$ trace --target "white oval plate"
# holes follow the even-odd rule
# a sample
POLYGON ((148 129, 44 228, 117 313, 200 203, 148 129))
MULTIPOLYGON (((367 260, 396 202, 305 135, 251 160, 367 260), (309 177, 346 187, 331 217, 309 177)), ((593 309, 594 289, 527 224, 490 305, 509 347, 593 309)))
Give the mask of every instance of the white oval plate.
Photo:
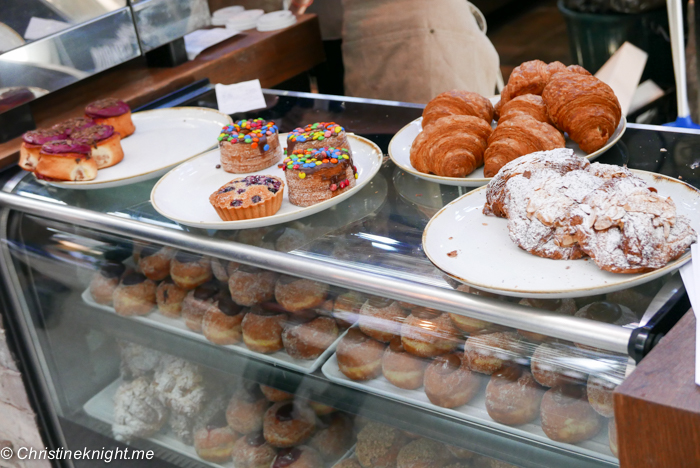
POLYGON ((37 178, 38 182, 60 188, 86 190, 110 188, 139 182, 160 176, 176 165, 214 148, 218 145, 217 138, 223 127, 232 123, 232 119, 227 115, 213 109, 194 107, 176 107, 138 112, 131 115, 136 129, 135 133, 121 141, 125 159, 114 166, 99 170, 96 179, 88 181, 66 182, 44 181, 37 178))
MULTIPOLYGON (((220 153, 218 148, 182 164, 165 175, 155 185, 151 194, 151 202, 154 208, 165 217, 181 224, 204 229, 233 230, 255 228, 285 223, 317 213, 333 206, 355 194, 374 177, 381 167, 383 155, 379 147, 369 140, 352 134, 348 135, 358 176, 355 187, 335 197, 308 207, 299 207, 289 203, 287 186, 284 191, 282 206, 276 214, 268 217, 236 221, 222 221, 209 202, 209 196, 220 187, 232 179, 254 174, 263 174, 276 176, 286 181, 283 171, 276 165, 253 173, 233 174, 214 167, 220 163, 220 153)), ((286 134, 279 135, 281 146, 286 147, 286 134)))
MULTIPOLYGON (((678 269, 690 259, 690 251, 658 270, 640 274, 617 274, 600 270, 592 260, 552 260, 533 255, 521 249, 512 242, 509 236, 506 219, 483 215, 482 210, 485 202, 486 186, 466 194, 447 205, 432 218, 424 230, 423 239, 423 249, 430 260, 440 269, 458 281, 482 290, 508 296, 538 298, 572 298, 607 293, 632 287, 652 280, 678 269), (447 256, 452 252, 456 252, 456 256, 447 256)), ((633 172, 658 190, 659 194, 672 198, 676 205, 678 214, 688 216, 692 226, 700 226, 700 191, 676 179, 653 173, 634 170, 633 172)))
MULTIPOLYGON (((464 178, 445 177, 419 172, 410 163, 410 150, 414 140, 422 130, 422 117, 419 117, 401 129, 392 139, 389 145, 389 156, 395 164, 407 172, 422 179, 447 185, 469 187, 479 187, 487 184, 491 179, 484 176, 483 165, 464 178)), ((626 128, 626 118, 623 116, 617 128, 604 147, 588 155, 575 143, 566 137, 566 147, 573 149, 576 155, 586 157, 592 161, 616 144, 623 134, 626 128)), ((495 104, 501 97, 496 96, 489 99, 495 104)))

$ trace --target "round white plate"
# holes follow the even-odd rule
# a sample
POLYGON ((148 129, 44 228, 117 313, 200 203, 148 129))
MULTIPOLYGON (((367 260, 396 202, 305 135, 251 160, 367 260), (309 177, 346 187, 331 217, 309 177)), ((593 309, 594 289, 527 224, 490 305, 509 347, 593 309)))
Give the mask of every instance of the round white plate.
MULTIPOLYGON (((401 129, 392 139, 389 145, 389 155, 396 165, 415 176, 429 181, 447 185, 470 187, 479 187, 487 184, 491 179, 484 176, 483 165, 464 178, 446 177, 423 173, 416 170, 410 163, 410 150, 414 140, 422 130, 422 117, 419 117, 401 129)), ((615 145, 626 129, 626 118, 623 116, 617 128, 604 147, 592 153, 587 155, 570 139, 566 138, 566 147, 574 150, 575 154, 593 160, 615 145)), ((500 99, 499 95, 489 99, 495 104, 500 99)))
POLYGON ((136 128, 135 133, 121 141, 125 159, 114 166, 99 170, 96 178, 90 181, 64 182, 46 181, 37 179, 38 182, 61 188, 85 190, 111 188, 139 182, 160 176, 176 165, 216 147, 218 143, 217 138, 223 127, 233 122, 229 116, 213 109, 194 107, 176 107, 164 109, 158 109, 133 113, 132 119, 136 128))
MULTIPOLYGON (((220 161, 220 153, 218 148, 182 164, 165 175, 155 185, 151 194, 151 202, 154 208, 165 217, 181 224, 204 229, 231 230, 255 228, 285 223, 317 213, 333 206, 354 195, 375 176, 381 167, 383 155, 379 147, 369 140, 352 134, 347 134, 353 155, 353 162, 357 169, 358 177, 355 187, 335 197, 308 207, 299 207, 289 203, 287 186, 285 189, 281 208, 275 215, 256 219, 235 221, 222 221, 210 203, 209 196, 216 190, 232 179, 254 174, 273 175, 285 180, 284 171, 275 165, 266 169, 252 173, 236 174, 229 173, 215 167, 220 161)), ((285 148, 287 134, 279 134, 280 142, 285 148)))
MULTIPOLYGON (((440 269, 458 281, 482 290, 508 296, 539 298, 559 298, 580 297, 617 291, 645 283, 675 270, 690 260, 690 251, 658 270, 641 274, 617 274, 600 270, 592 260, 552 260, 532 255, 516 246, 509 237, 506 219, 483 215, 482 211, 485 201, 486 187, 482 187, 467 194, 447 205, 433 217, 424 230, 423 239, 423 249, 430 260, 440 269)), ((678 214, 688 216, 692 226, 700 226, 700 191, 676 179, 653 173, 635 170, 634 173, 656 188, 659 194, 672 198, 676 205, 678 214)))

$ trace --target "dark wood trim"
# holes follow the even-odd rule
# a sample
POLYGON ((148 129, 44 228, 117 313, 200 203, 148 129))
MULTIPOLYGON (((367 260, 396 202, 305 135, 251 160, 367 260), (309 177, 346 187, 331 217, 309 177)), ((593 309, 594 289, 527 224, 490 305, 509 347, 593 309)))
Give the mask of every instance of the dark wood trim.
MULTIPOLYGON (((50 126, 67 118, 81 115, 86 104, 103 97, 112 96, 122 99, 133 107, 137 107, 203 78, 209 78, 211 82, 228 84, 259 78, 263 87, 271 87, 306 71, 325 60, 318 21, 315 15, 308 14, 299 16, 297 24, 283 30, 263 33, 256 30, 250 30, 206 50, 194 60, 173 68, 150 68, 146 66, 145 57, 140 57, 34 101, 31 106, 38 127, 50 126)), ((20 137, 0 145, 0 168, 16 162, 21 139, 20 137)))
POLYGON ((695 318, 691 309, 660 342, 616 391, 614 397, 621 468, 672 468, 700 466, 700 388, 695 383, 695 318))

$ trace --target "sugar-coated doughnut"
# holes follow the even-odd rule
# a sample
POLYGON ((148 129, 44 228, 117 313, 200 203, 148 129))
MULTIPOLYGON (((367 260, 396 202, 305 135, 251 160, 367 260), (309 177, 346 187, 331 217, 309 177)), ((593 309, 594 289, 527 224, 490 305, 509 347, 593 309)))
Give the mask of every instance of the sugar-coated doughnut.
POLYGON ((573 368, 571 364, 581 357, 577 355, 576 349, 566 345, 554 343, 549 344, 543 343, 536 348, 531 358, 531 371, 536 381, 540 384, 547 387, 553 387, 566 384, 581 383, 586 383, 587 376, 578 369, 573 368))
POLYGON ((387 343, 395 336, 400 336, 401 328, 407 314, 394 300, 376 297, 371 297, 361 306, 359 321, 359 328, 367 335, 379 341, 387 343))
POLYGON ((423 438, 420 438, 405 445, 399 452, 397 458, 397 468, 442 468, 444 464, 450 461, 450 455, 443 444, 435 441, 423 438))
POLYGON ((336 351, 336 355, 340 371, 347 377, 351 379, 360 381, 369 380, 379 376, 382 370, 382 359, 385 348, 384 344, 377 341, 364 334, 359 328, 351 328, 341 340, 336 351))
POLYGON ((182 304, 189 291, 174 284, 173 280, 169 278, 159 284, 156 291, 156 298, 158 310, 160 313, 167 317, 176 318, 181 316, 182 304))
MULTIPOLYGON (((591 303, 581 308, 575 313, 575 317, 622 326, 638 322, 637 316, 627 307, 607 301, 600 301, 591 303)), ((578 343, 575 343, 577 347, 590 350, 604 352, 604 351, 594 347, 578 343)))
POLYGON ((154 308, 156 304, 156 283, 139 273, 132 272, 122 276, 120 283, 115 290, 113 294, 113 305, 117 314, 127 316, 145 315, 151 312, 154 308))
POLYGON ((239 263, 211 257, 211 265, 212 273, 217 280, 223 283, 227 283, 229 279, 231 272, 236 270, 240 265, 239 263))
POLYGON ((293 313, 315 308, 321 305, 325 300, 328 294, 330 285, 306 279, 298 278, 286 275, 281 275, 277 281, 275 288, 275 298, 277 302, 289 312, 293 313))
POLYGON ((108 262, 100 267, 98 271, 94 273, 89 287, 91 296, 97 303, 107 305, 112 303, 114 291, 118 287, 121 277, 126 269, 123 264, 114 262, 108 262))
POLYGON ((541 421, 542 429, 549 438, 558 442, 577 443, 594 437, 602 428, 602 419, 593 409, 588 402, 585 385, 564 385, 552 388, 545 393, 541 403, 541 421))
POLYGON ((249 434, 238 439, 234 445, 232 453, 233 464, 235 468, 269 468, 277 454, 277 449, 267 443, 261 431, 249 434))
POLYGON ((254 307, 244 317, 242 323, 242 329, 243 341, 247 347, 253 351, 267 354, 275 352, 283 349, 283 343, 282 339, 283 325, 288 318, 286 314, 270 312, 264 310, 258 307, 254 307))
POLYGON ((193 289, 211 280, 212 276, 210 261, 208 257, 184 251, 178 251, 171 260, 170 265, 170 276, 177 285, 188 290, 193 289))
POLYGON ((604 378, 590 375, 587 384, 587 391, 588 401, 596 412, 607 418, 612 418, 614 415, 614 404, 613 393, 618 384, 612 381, 612 378, 604 378))
POLYGON ((508 425, 521 425, 535 420, 539 415, 541 401, 545 390, 537 384, 530 372, 523 367, 515 365, 509 365, 494 373, 486 387, 486 395, 485 406, 490 417, 496 421, 508 425))
POLYGON ((283 391, 266 385, 260 384, 260 389, 267 399, 273 403, 290 400, 294 399, 294 394, 283 391))
POLYGON ((352 326, 358 322, 361 308, 367 299, 366 296, 358 292, 352 291, 338 295, 336 298, 333 305, 332 314, 339 326, 347 328, 352 326))
POLYGON ((216 304, 220 291, 219 285, 215 281, 210 281, 188 292, 182 303, 181 313, 185 321, 186 326, 193 331, 202 332, 202 323, 204 315, 210 310, 216 309, 216 304))
POLYGON ((319 453, 314 449, 305 445, 281 449, 278 453, 270 468, 323 468, 324 466, 323 460, 319 453))
MULTIPOLYGON (((557 313, 557 314, 571 316, 575 314, 577 310, 576 304, 574 300, 569 298, 559 299, 545 299, 525 298, 518 303, 521 305, 541 309, 557 313)), ((534 332, 523 330, 518 330, 519 334, 531 340, 540 342, 553 340, 549 336, 534 332)))
POLYGON ((421 358, 407 352, 404 348, 401 337, 395 337, 386 349, 382 358, 382 372, 385 378, 391 383, 399 388, 412 389, 420 388, 423 384, 424 375, 428 362, 421 358))
POLYGON ((258 385, 247 385, 238 389, 231 398, 226 411, 226 419, 230 427, 235 431, 242 434, 249 434, 261 430, 263 425, 263 416, 269 406, 269 402, 260 391, 258 385))
POLYGON ((215 463, 223 463, 231 460, 234 445, 239 436, 229 427, 223 412, 218 414, 203 427, 199 428, 194 435, 194 447, 199 457, 207 461, 215 463))
POLYGON ((228 284, 231 296, 235 302, 243 306, 249 307, 263 302, 272 300, 274 296, 275 285, 279 274, 246 265, 242 265, 231 273, 229 277, 228 284))
POLYGON ((337 409, 329 405, 324 404, 316 401, 311 400, 307 400, 308 405, 309 405, 317 416, 323 416, 328 415, 337 411, 337 409))
POLYGON ((480 335, 471 336, 466 340, 464 354, 466 365, 473 371, 489 375, 497 371, 507 364, 518 360, 519 339, 516 333, 512 332, 496 332, 480 335))
POLYGON ((424 377, 424 390, 429 400, 434 404, 441 407, 452 408, 462 406, 475 397, 481 386, 481 379, 479 375, 469 370, 460 353, 452 353, 438 357, 427 367, 424 377))
POLYGON ((354 442, 353 423, 349 416, 345 414, 336 412, 332 414, 320 417, 317 430, 307 444, 317 450, 324 460, 329 463, 339 459, 350 449, 354 442))
POLYGON ((475 458, 476 454, 469 450, 463 448, 450 445, 446 445, 449 452, 455 457, 462 460, 467 460, 475 458))
POLYGON ((155 281, 160 281, 169 276, 172 257, 175 255, 175 249, 165 246, 146 245, 138 248, 138 269, 147 277, 155 281))
POLYGON ((420 357, 432 357, 452 352, 463 340, 460 333, 454 326, 448 314, 423 308, 414 310, 404 321, 401 328, 401 336, 404 349, 408 352, 420 357))
POLYGON ((364 468, 392 468, 396 467, 396 461, 400 450, 409 441, 406 437, 399 429, 375 422, 371 421, 358 433, 355 451, 358 460, 364 468))
POLYGON ((292 447, 303 443, 312 435, 316 428, 316 416, 312 409, 306 404, 300 401, 277 402, 269 408, 266 412, 263 419, 263 433, 266 440, 273 446, 281 448, 292 447))
POLYGON ((221 345, 229 345, 237 343, 242 340, 242 322, 245 316, 245 310, 231 299, 230 295, 227 289, 222 289, 219 293, 214 306, 207 309, 202 319, 202 332, 207 339, 213 343, 221 345))
POLYGON ((318 358, 338 337, 339 331, 335 320, 329 317, 324 317, 320 316, 310 321, 286 327, 282 333, 282 340, 285 349, 290 356, 297 359, 309 360, 318 358))

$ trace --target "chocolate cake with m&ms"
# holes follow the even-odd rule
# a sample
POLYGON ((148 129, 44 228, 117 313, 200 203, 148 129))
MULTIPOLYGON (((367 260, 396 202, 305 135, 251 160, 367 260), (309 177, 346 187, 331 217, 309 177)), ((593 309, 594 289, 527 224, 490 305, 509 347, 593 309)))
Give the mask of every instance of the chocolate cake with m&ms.
POLYGON ((330 147, 318 149, 296 149, 286 157, 279 167, 283 169, 287 181, 289 201, 296 206, 307 207, 332 198, 355 186, 358 175, 352 159, 352 153, 346 148, 337 148, 330 147))
POLYGON ((218 137, 221 156, 221 163, 224 170, 231 173, 246 173, 259 171, 277 164, 282 158, 283 152, 279 142, 278 129, 274 122, 260 118, 251 120, 240 120, 224 127, 218 137))

